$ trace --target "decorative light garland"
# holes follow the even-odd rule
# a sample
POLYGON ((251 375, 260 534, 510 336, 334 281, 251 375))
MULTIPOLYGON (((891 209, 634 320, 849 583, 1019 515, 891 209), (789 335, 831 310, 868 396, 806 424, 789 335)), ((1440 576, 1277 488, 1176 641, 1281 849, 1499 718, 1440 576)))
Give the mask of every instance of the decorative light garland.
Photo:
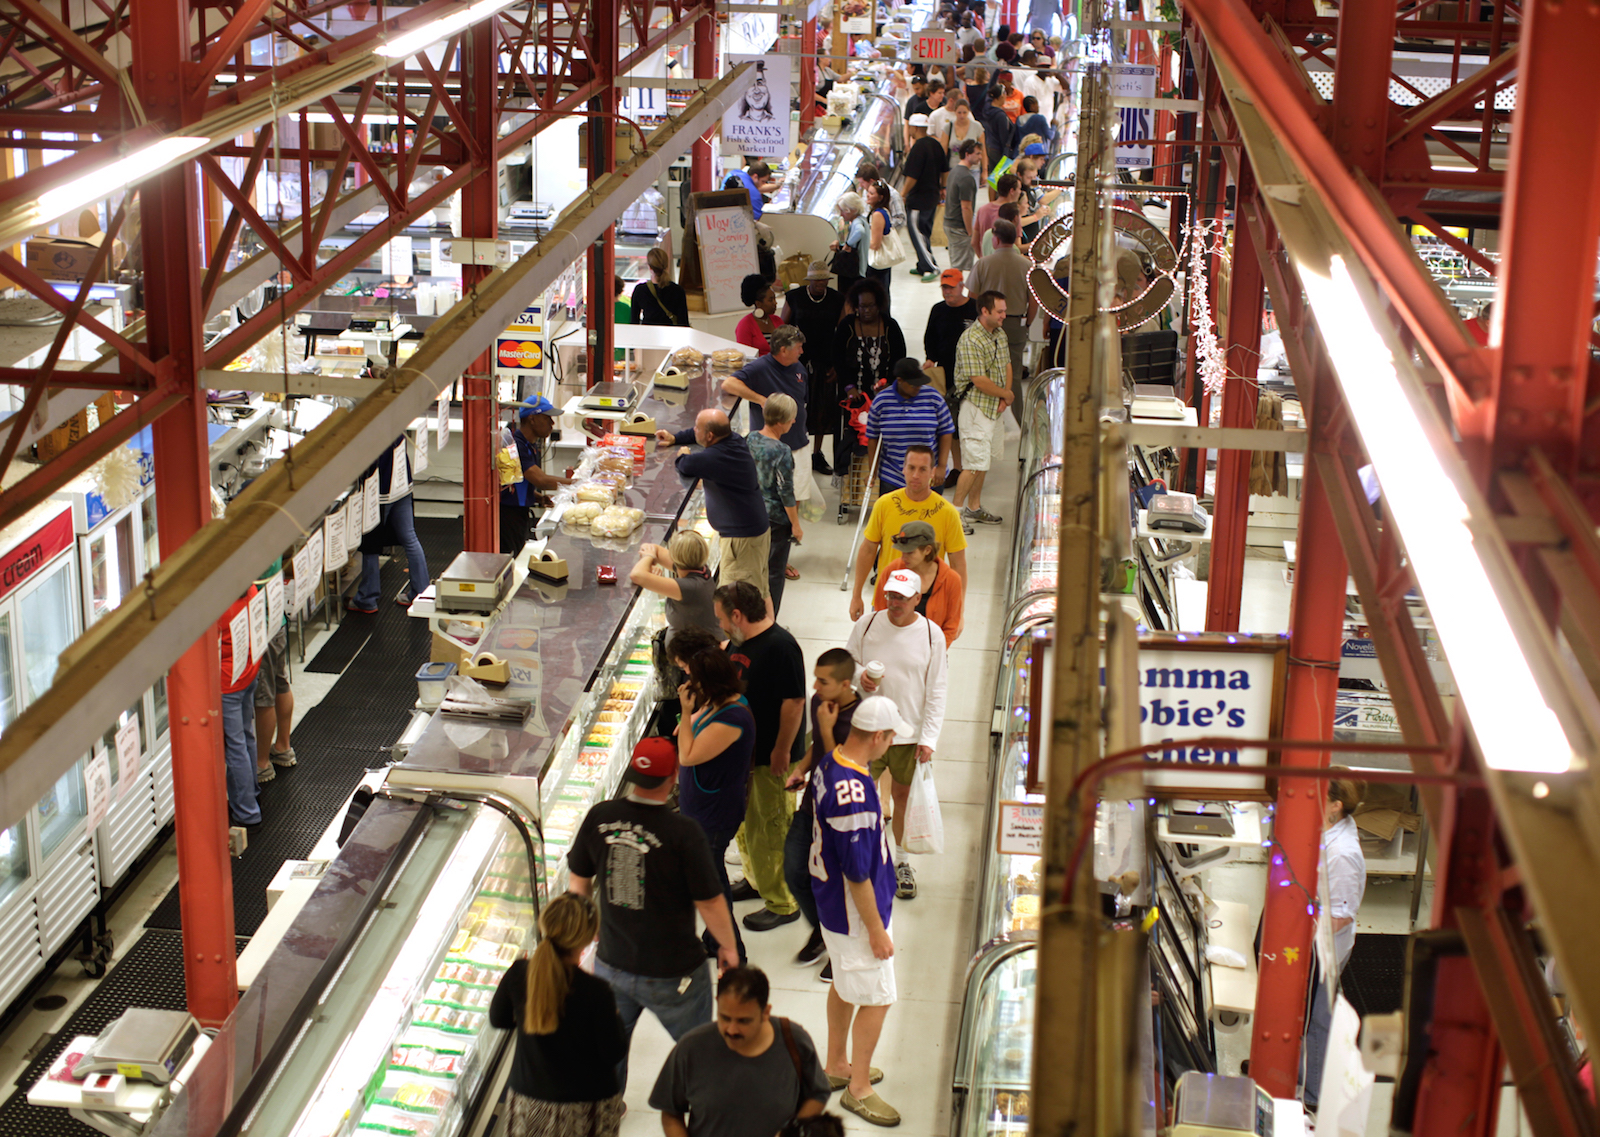
MULTIPOLYGON (((1208 225, 1196 225, 1189 234, 1190 276, 1189 280, 1191 333, 1194 337, 1198 371, 1206 391, 1213 396, 1221 396, 1226 379, 1226 356, 1220 345, 1209 302, 1206 262, 1207 251, 1204 239, 1208 225)), ((1220 257, 1225 256, 1219 231, 1213 234, 1216 247, 1213 252, 1220 257)))

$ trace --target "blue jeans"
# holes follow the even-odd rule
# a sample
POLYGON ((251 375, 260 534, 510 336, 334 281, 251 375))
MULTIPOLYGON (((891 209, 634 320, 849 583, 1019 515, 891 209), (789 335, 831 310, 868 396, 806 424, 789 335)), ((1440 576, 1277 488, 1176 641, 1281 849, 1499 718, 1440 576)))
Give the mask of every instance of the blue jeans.
MULTIPOLYGON (((414 502, 412 496, 408 495, 392 503, 380 506, 380 527, 387 522, 398 543, 405 549, 409 565, 410 578, 408 587, 413 597, 428 587, 431 582, 426 557, 414 528, 414 502)), ((360 581, 354 601, 357 608, 374 608, 382 595, 378 555, 363 555, 360 581)))
POLYGON ((1319 1103, 1322 1078, 1331 1023, 1332 1012, 1328 1004, 1327 977, 1322 973, 1319 965, 1315 971, 1309 991, 1312 1004, 1308 1017, 1303 1046, 1303 1103, 1307 1109, 1316 1110, 1319 1103))
MULTIPOLYGON (((619 970, 596 958, 594 974, 610 983, 627 1040, 631 1043, 631 1035, 644 1010, 651 1011, 675 1043, 691 1029, 713 1021, 713 991, 710 974, 709 960, 685 977, 673 978, 643 976, 619 970), (686 977, 689 981, 688 987, 680 992, 680 987, 686 977)), ((618 1085, 626 1089, 628 1061, 626 1055, 618 1067, 618 1085)))
POLYGON ((255 681, 241 690, 222 694, 222 720, 227 794, 231 819, 234 823, 255 824, 262 820, 257 801, 256 756, 257 752, 254 699, 255 681))
POLYGON ((819 923, 808 863, 812 838, 812 816, 810 811, 797 810, 792 819, 785 839, 783 867, 786 884, 808 922, 815 930, 819 923))
MULTIPOLYGON (((727 872, 725 857, 726 850, 738 831, 737 827, 727 830, 705 830, 710 847, 715 870, 728 904, 728 908, 741 966, 747 961, 747 954, 739 929, 739 918, 733 914, 731 895, 731 885, 727 872)), ((714 956, 718 947, 717 942, 708 929, 701 935, 708 954, 714 956)))

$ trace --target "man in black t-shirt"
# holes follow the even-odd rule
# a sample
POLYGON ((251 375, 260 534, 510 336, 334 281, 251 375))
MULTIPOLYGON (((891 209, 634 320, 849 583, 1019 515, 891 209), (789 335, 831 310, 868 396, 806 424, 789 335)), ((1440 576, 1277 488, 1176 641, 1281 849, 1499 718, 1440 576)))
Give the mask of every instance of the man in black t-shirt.
POLYGON ((943 185, 948 163, 942 143, 928 135, 928 116, 924 112, 909 116, 907 130, 913 139, 903 167, 903 191, 908 221, 907 230, 917 254, 917 264, 913 271, 928 281, 937 273, 931 243, 935 215, 943 193, 943 185))
MULTIPOLYGON (((596 897, 602 921, 594 973, 611 984, 628 1039, 643 1010, 650 1010, 674 1040, 712 1020, 712 987, 704 948, 695 928, 697 910, 718 943, 718 968, 736 967, 740 963, 732 919, 705 835, 698 823, 666 807, 677 773, 676 747, 670 739, 654 737, 639 741, 623 779, 627 796, 595 805, 580 824, 568 855, 570 891, 596 897)), ((627 1085, 626 1058, 619 1073, 620 1085, 627 1085)))
POLYGON ((742 918, 744 928, 763 932, 799 919, 800 911, 783 878, 783 849, 794 805, 784 787, 791 764, 803 756, 802 728, 807 692, 803 653, 790 633, 773 622, 767 603, 749 582, 741 581, 719 587, 713 597, 718 623, 730 638, 726 652, 742 676, 756 731, 745 819, 738 842, 746 873, 745 887, 733 890, 734 900, 761 898, 766 907, 742 918))
POLYGON ((977 318, 977 303, 964 289, 964 275, 959 268, 945 269, 940 278, 943 301, 930 309, 924 336, 925 359, 929 363, 943 368, 948 392, 952 391, 956 346, 962 334, 977 318))

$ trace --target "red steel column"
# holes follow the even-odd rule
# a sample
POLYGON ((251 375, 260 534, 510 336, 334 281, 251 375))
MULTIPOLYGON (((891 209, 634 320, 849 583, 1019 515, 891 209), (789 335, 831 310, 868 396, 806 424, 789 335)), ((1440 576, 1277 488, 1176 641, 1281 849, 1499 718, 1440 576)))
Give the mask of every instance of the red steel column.
MULTIPOLYGON (((464 550, 480 552, 499 551, 498 501, 499 485, 494 466, 498 425, 493 349, 484 352, 463 376, 463 458, 464 550)), ((492 158, 497 133, 496 96, 497 63, 492 20, 485 20, 467 31, 462 38, 463 101, 466 121, 484 157, 477 174, 462 190, 462 236, 469 238, 495 240, 498 232, 498 199, 495 164, 492 158)), ((463 288, 470 292, 492 271, 490 266, 463 265, 463 288)))
POLYGON ((1390 71, 1396 25, 1395 4, 1342 4, 1337 30, 1332 131, 1333 146, 1347 165, 1362 172, 1376 185, 1381 185, 1388 133, 1390 71))
POLYGON ((1524 7, 1507 189, 1502 216, 1502 252, 1489 346, 1501 349, 1493 367, 1487 438, 1467 440, 1469 456, 1492 444, 1492 464, 1475 465, 1480 483, 1488 483, 1492 470, 1520 464, 1527 449, 1538 446, 1563 475, 1600 470, 1600 456, 1592 445, 1579 448, 1584 421, 1595 276, 1594 250, 1600 239, 1600 142, 1589 129, 1573 131, 1570 110, 1574 96, 1589 89, 1594 61, 1600 51, 1600 11, 1592 4, 1541 3, 1524 7))
MULTIPOLYGON (((1280 780, 1272 829, 1274 841, 1264 908, 1258 984, 1252 1028, 1251 1075, 1273 1097, 1293 1097, 1297 1082, 1315 924, 1307 892, 1314 898, 1319 868, 1324 783, 1297 778, 1280 780)), ((1299 739, 1331 738, 1341 650, 1343 603, 1347 580, 1347 561, 1314 460, 1305 464, 1296 571, 1291 608, 1291 632, 1283 737, 1299 739)), ((1327 449, 1327 426, 1334 389, 1331 376, 1317 375, 1311 440, 1315 449, 1327 449)), ((1283 752, 1283 766, 1327 766, 1327 754, 1300 750, 1283 752)))
MULTIPOLYGON (((1260 210, 1258 193, 1248 158, 1241 155, 1229 290, 1228 326, 1225 331, 1227 376, 1222 397, 1221 426, 1247 428, 1255 426, 1258 395, 1256 380, 1260 349, 1264 289, 1261 265, 1246 210, 1260 210)), ((1205 630, 1209 631, 1237 631, 1239 627, 1249 507, 1249 482, 1252 451, 1219 449, 1205 630)))
MULTIPOLYGON (((716 20, 711 14, 696 22, 692 62, 694 79, 707 82, 716 78, 716 20)), ((691 159, 691 176, 690 187, 693 192, 704 192, 712 189, 712 141, 704 136, 693 144, 691 159)))
MULTIPOLYGON (((619 16, 617 0, 595 0, 590 4, 592 61, 596 76, 611 82, 595 99, 590 100, 588 174, 590 186, 615 169, 619 102, 617 78, 619 16)), ((610 227, 588 252, 588 313, 589 347, 588 386, 612 379, 614 327, 615 226, 610 227)), ((632 143, 639 146, 640 140, 635 136, 632 143)))
MULTIPOLYGON (((221 1025, 236 1002, 236 948, 221 711, 220 668, 215 630, 208 631, 177 660, 168 677, 180 906, 187 1007, 204 1026, 221 1025)), ((211 518, 209 452, 205 396, 197 381, 201 349, 199 202, 192 165, 186 163, 142 184, 141 192, 145 278, 147 351, 166 366, 190 396, 152 424, 159 540, 169 556, 211 518)), ((182 76, 189 65, 190 9, 186 0, 135 0, 132 13, 133 81, 151 119, 176 128, 197 117, 183 94, 182 76)))
POLYGON ((817 22, 815 18, 806 21, 803 26, 801 42, 799 94, 800 106, 799 132, 802 136, 813 127, 816 115, 816 79, 817 69, 816 56, 818 48, 817 22))

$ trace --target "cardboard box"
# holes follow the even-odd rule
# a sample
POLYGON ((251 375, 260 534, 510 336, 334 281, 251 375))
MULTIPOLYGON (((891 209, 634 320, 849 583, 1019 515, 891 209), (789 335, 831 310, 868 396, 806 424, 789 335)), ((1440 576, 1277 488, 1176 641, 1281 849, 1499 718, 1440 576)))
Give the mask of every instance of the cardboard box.
MULTIPOLYGON (((98 233, 85 237, 38 236, 27 239, 26 266, 46 279, 68 281, 81 281, 89 271, 105 234, 98 233)), ((125 256, 126 248, 121 240, 113 242, 113 249, 95 280, 107 280, 113 275, 125 256)))
POLYGON ((459 669, 470 661, 471 653, 460 648, 449 640, 435 632, 431 634, 430 662, 456 663, 459 669))
POLYGON ((35 444, 36 454, 40 461, 51 461, 87 435, 91 430, 108 421, 117 412, 113 396, 109 392, 97 398, 92 405, 95 412, 95 421, 91 424, 89 408, 78 411, 66 424, 41 436, 35 444))

